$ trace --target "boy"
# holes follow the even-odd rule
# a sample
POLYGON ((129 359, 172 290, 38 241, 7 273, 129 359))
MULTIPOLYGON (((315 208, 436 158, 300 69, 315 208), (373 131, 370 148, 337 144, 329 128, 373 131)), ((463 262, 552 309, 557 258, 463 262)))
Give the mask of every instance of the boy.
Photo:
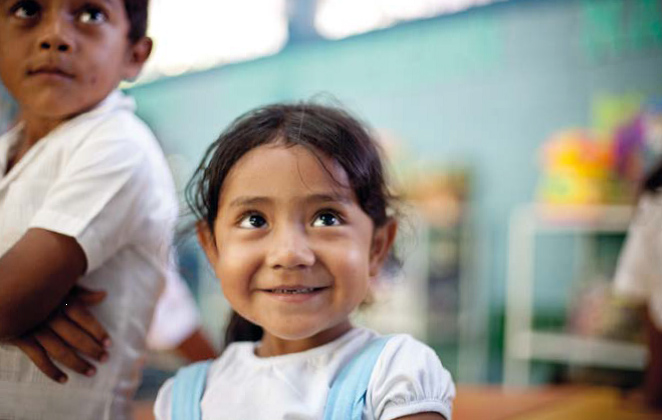
MULTIPOLYGON (((134 102, 115 89, 121 80, 135 78, 151 52, 152 41, 145 36, 148 0, 0 0, 0 78, 19 106, 19 124, 0 139, 0 344, 0 414, 0 418, 37 419, 122 419, 130 417, 130 401, 138 382, 146 332, 166 271, 177 210, 172 181, 161 152, 149 129, 133 115, 134 102), (89 376, 75 375, 57 377, 66 386, 52 381, 30 362, 47 353, 63 365, 89 376), (78 351, 104 362, 96 368, 76 355, 78 351), (114 340, 109 354, 102 350, 107 343, 106 330, 114 340), (106 296, 89 292, 85 289, 104 289, 106 296), (87 312, 84 305, 103 301, 87 312), (66 346, 74 342, 86 345, 66 346)), ((54 376, 61 372, 52 364, 40 367, 54 376)))

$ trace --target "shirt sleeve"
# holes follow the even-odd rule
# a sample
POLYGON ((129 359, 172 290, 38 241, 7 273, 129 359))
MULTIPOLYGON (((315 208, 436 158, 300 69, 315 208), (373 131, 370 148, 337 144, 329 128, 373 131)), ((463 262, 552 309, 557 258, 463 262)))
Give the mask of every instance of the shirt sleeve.
POLYGON ((435 412, 444 416, 447 420, 451 420, 452 410, 452 402, 455 396, 455 387, 450 374, 442 365, 436 353, 429 347, 407 335, 399 335, 393 337, 385 346, 372 374, 368 390, 366 409, 371 415, 364 417, 382 420, 389 420, 418 413, 429 412, 435 412))
POLYGON ((645 195, 641 200, 629 229, 625 243, 621 252, 617 266, 614 283, 615 291, 622 295, 639 300, 647 300, 652 291, 655 276, 659 276, 662 271, 661 259, 662 255, 662 230, 660 226, 662 219, 662 201, 654 200, 645 195))
POLYGON ((30 223, 30 227, 42 228, 75 238, 83 249, 87 260, 87 272, 93 271, 133 239, 137 232, 144 232, 144 229, 136 229, 143 224, 148 210, 145 206, 145 195, 150 194, 150 168, 145 151, 129 138, 116 136, 103 132, 90 134, 94 139, 83 142, 71 155, 62 174, 48 191, 42 205, 30 223))
POLYGON ((174 380, 170 378, 163 384, 159 390, 153 409, 154 415, 156 420, 170 420, 172 415, 172 388, 174 380))

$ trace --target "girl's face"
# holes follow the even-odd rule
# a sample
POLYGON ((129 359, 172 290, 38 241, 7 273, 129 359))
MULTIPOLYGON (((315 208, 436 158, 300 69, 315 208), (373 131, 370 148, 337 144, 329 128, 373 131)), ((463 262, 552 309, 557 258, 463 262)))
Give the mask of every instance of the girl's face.
POLYGON ((284 354, 319 346, 339 336, 350 328, 348 317, 366 296, 370 279, 377 275, 395 235, 394 223, 375 230, 372 221, 359 205, 344 170, 332 158, 314 155, 302 146, 286 146, 272 143, 255 148, 240 159, 231 170, 223 184, 213 236, 204 227, 200 231, 200 240, 221 284, 224 294, 233 307, 241 316, 264 328, 262 355, 284 354))

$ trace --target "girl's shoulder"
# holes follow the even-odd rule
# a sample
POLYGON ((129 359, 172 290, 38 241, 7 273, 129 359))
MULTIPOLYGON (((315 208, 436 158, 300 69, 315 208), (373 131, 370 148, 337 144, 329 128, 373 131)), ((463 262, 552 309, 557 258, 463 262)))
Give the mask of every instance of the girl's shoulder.
POLYGON ((450 374, 444 367, 438 355, 431 347, 408 334, 397 334, 389 336, 375 367, 375 376, 382 375, 383 377, 394 376, 407 373, 417 373, 425 371, 431 372, 435 375, 434 379, 441 382, 445 382, 452 385, 452 380, 450 374))
POLYGON ((452 409, 452 402, 455 396, 455 387, 450 373, 444 367, 440 359, 434 350, 427 345, 407 334, 391 335, 375 365, 369 384, 366 409, 369 413, 373 413, 374 418, 396 418, 420 412, 438 412, 449 420, 452 409))

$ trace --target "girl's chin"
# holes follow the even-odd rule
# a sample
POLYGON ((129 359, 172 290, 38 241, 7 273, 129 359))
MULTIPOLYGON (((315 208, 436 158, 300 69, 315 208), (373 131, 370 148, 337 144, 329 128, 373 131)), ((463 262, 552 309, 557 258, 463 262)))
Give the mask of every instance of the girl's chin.
POLYGON ((299 344, 303 345, 308 342, 314 343, 321 340, 319 338, 320 332, 318 328, 283 328, 276 330, 270 330, 270 339, 279 342, 289 342, 293 345, 299 344))
POLYGON ((276 348, 279 348, 279 354, 286 354, 304 351, 327 344, 341 336, 351 328, 349 321, 345 321, 332 327, 320 330, 319 323, 306 328, 294 321, 283 328, 271 328, 261 341, 268 346, 272 345, 276 348))

